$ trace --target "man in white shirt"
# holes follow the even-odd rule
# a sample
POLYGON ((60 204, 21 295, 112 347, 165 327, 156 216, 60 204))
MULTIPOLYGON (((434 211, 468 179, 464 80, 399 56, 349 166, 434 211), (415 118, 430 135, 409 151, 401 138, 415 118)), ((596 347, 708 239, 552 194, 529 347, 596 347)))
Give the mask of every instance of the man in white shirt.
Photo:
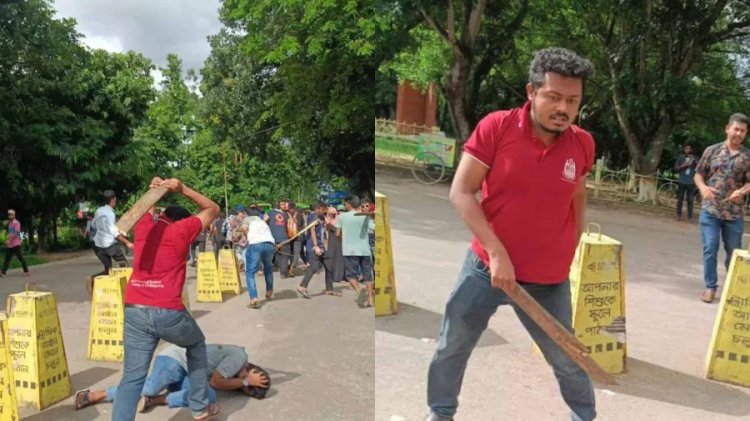
POLYGON ((116 220, 114 209, 117 200, 114 191, 110 190, 106 190, 103 195, 105 204, 97 209, 92 222, 96 230, 96 234, 93 239, 95 253, 104 266, 104 270, 88 277, 86 286, 89 293, 93 293, 94 279, 98 276, 107 275, 112 265, 113 257, 121 267, 128 266, 128 262, 123 252, 122 248, 118 245, 118 241, 126 245, 129 249, 133 250, 133 243, 120 234, 115 224, 116 220))

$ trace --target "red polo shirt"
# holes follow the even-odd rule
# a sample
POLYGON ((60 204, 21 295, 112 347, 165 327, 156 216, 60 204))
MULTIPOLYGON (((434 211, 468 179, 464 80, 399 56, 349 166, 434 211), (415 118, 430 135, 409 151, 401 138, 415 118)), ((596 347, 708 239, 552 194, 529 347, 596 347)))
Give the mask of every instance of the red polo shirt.
MULTIPOLYGON (((521 108, 494 112, 482 119, 464 146, 464 151, 489 168, 482 185, 482 208, 492 228, 509 253, 518 280, 537 284, 555 284, 566 281, 575 251, 577 230, 573 199, 579 180, 587 174, 593 165, 595 147, 592 135, 574 125, 560 135, 549 147, 533 134, 529 119, 530 101, 521 108)), ((472 240, 472 250, 489 266, 489 256, 475 236, 472 240)))
POLYGON ((146 213, 136 225, 134 235, 134 261, 133 272, 126 288, 125 297, 125 304, 138 304, 183 311, 182 293, 186 275, 186 266, 189 247, 203 229, 202 221, 194 215, 174 223, 163 215, 155 222, 151 213, 146 213))

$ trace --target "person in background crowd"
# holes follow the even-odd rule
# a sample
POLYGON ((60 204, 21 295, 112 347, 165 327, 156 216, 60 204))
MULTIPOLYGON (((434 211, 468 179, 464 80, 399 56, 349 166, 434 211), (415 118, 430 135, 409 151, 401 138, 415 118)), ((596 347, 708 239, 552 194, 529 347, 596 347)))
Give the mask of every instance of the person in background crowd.
POLYGON ((94 287, 94 281, 97 276, 108 275, 109 271, 112 266, 112 259, 118 262, 119 266, 128 266, 128 261, 121 247, 119 246, 118 241, 132 250, 134 246, 127 238, 120 233, 116 226, 116 217, 114 211, 117 201, 114 190, 107 190, 103 192, 104 204, 96 210, 93 223, 96 229, 96 234, 94 238, 95 246, 94 250, 96 255, 104 266, 103 270, 88 277, 86 285, 88 292, 92 295, 94 287))
POLYGON ((693 207, 696 187, 693 179, 697 165, 698 159, 694 153, 690 144, 685 144, 683 148, 683 153, 679 155, 675 163, 675 168, 679 173, 677 196, 676 220, 683 220, 682 212, 683 198, 687 203, 687 220, 692 222, 693 216, 693 207))
POLYGON ((287 234, 290 239, 296 236, 291 243, 291 253, 290 274, 297 274, 300 257, 304 242, 306 233, 304 233, 298 236, 296 235, 303 230, 305 226, 302 212, 299 210, 294 202, 288 202, 287 210, 287 234))
POLYGON ((19 260, 23 268, 24 276, 31 276, 22 250, 21 233, 21 225, 16 216, 15 210, 9 209, 7 213, 9 222, 8 225, 8 236, 5 244, 6 246, 6 251, 0 277, 5 277, 13 255, 15 255, 19 260))
POLYGON ((283 209, 287 207, 285 202, 278 202, 268 214, 269 218, 268 224, 276 244, 276 264, 278 265, 282 279, 288 278, 293 275, 289 273, 289 262, 291 257, 291 244, 287 243, 279 247, 280 244, 288 239, 287 227, 288 215, 283 209), (280 204, 284 204, 283 208, 280 204))
POLYGON ((217 262, 218 260, 219 251, 226 243, 225 239, 225 235, 223 231, 224 219, 224 212, 220 212, 220 215, 215 219, 211 225, 210 232, 212 243, 213 248, 217 262))

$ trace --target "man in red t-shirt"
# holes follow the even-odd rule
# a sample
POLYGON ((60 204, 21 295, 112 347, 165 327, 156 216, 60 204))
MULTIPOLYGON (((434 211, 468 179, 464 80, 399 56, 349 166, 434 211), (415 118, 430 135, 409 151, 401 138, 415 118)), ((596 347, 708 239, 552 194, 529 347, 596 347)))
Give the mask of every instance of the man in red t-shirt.
MULTIPOLYGON (((594 143, 591 135, 573 124, 582 99, 584 82, 593 70, 590 62, 567 49, 554 48, 538 51, 531 65, 527 87, 528 102, 521 108, 493 112, 481 120, 467 142, 450 191, 451 202, 475 236, 456 285, 447 302, 437 350, 430 365, 428 383, 429 420, 452 420, 458 405, 458 397, 469 356, 499 305, 511 304, 520 320, 553 368, 564 400, 572 410, 574 420, 589 421, 596 417, 593 386, 587 374, 574 362, 521 310, 511 301, 502 289, 522 287, 567 329, 571 330, 571 301, 568 274, 577 243, 584 225, 586 196, 585 177, 593 165, 594 143), (481 202, 477 201, 476 194, 481 188, 481 202)), ((504 418, 496 414, 487 414, 487 418, 504 418)))
POLYGON ((183 306, 182 295, 186 273, 186 264, 190 246, 202 230, 209 226, 219 213, 219 206, 208 198, 184 185, 177 179, 163 180, 155 176, 150 185, 151 189, 166 185, 170 193, 179 193, 194 202, 199 208, 198 215, 191 215, 187 209, 177 206, 169 206, 160 215, 155 216, 153 208, 140 219, 135 227, 135 244, 133 272, 125 290, 124 345, 124 373, 118 388, 112 416, 113 421, 134 420, 137 406, 154 352, 160 338, 186 349, 188 373, 190 380, 190 408, 195 419, 202 420, 218 414, 219 410, 218 404, 209 404, 207 357, 205 338, 200 328, 183 306))

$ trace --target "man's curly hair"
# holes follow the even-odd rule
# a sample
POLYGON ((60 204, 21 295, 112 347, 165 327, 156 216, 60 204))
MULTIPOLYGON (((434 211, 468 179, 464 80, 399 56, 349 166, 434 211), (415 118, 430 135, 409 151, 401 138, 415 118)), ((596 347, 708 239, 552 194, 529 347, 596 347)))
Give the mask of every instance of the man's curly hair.
POLYGON ((529 82, 536 90, 544 84, 545 74, 549 72, 560 74, 562 76, 580 79, 585 83, 587 78, 593 75, 593 66, 591 62, 570 50, 562 48, 548 48, 537 51, 530 66, 529 75, 529 82))

